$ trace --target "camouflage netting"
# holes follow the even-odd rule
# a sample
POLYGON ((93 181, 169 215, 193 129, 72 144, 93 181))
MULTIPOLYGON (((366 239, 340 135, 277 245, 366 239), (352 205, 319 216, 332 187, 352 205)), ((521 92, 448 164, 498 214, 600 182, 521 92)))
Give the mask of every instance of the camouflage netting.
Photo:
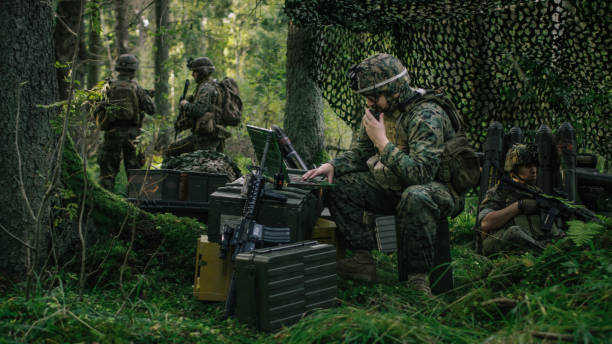
POLYGON ((162 164, 162 169, 169 169, 185 171, 202 172, 220 174, 226 174, 228 183, 236 179, 241 176, 240 170, 234 161, 229 157, 223 153, 204 150, 198 150, 190 153, 184 153, 179 156, 171 157, 167 158, 162 164))
POLYGON ((484 141, 490 120, 500 120, 506 129, 518 124, 529 137, 543 122, 554 129, 567 120, 576 128, 581 150, 592 150, 610 160, 612 156, 612 124, 610 120, 612 104, 611 50, 612 2, 604 0, 590 1, 583 0, 497 1, 476 0, 472 1, 434 0, 427 1, 383 0, 286 0, 285 10, 295 24, 310 28, 313 71, 325 98, 338 115, 352 126, 358 125, 363 110, 363 100, 350 91, 346 72, 350 66, 377 52, 387 52, 400 58, 406 66, 415 86, 427 88, 444 87, 466 118, 469 138, 479 147, 484 141))

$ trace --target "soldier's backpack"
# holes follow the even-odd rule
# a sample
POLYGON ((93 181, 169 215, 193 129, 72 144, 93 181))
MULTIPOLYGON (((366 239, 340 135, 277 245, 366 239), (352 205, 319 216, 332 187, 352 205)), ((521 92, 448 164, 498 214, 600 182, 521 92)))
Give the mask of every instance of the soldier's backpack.
POLYGON ((109 85, 105 109, 107 118, 105 119, 111 124, 118 121, 123 122, 128 122, 133 121, 136 125, 139 120, 139 104, 137 92, 137 83, 125 80, 110 80, 109 85))
POLYGON ((226 77, 219 82, 215 82, 218 95, 216 105, 216 120, 217 124, 228 126, 236 126, 241 122, 242 108, 242 102, 239 93, 238 85, 234 79, 226 77))
POLYGON ((452 102, 438 91, 428 90, 409 104, 406 109, 407 111, 424 102, 431 101, 436 103, 441 106, 448 115, 456 132, 455 136, 449 140, 445 142, 444 150, 441 158, 440 167, 438 174, 438 179, 444 183, 450 184, 457 193, 462 196, 479 183, 480 173, 479 159, 474 149, 469 143, 463 129, 464 125, 462 117, 452 102))

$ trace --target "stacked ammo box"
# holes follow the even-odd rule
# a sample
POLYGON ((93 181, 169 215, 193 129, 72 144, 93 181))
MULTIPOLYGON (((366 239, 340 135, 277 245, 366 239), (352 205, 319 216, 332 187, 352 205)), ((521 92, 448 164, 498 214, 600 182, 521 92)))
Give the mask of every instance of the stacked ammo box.
POLYGON ((328 308, 334 306, 337 292, 336 261, 336 252, 333 246, 326 244, 321 244, 316 241, 305 241, 274 247, 259 249, 237 255, 235 264, 237 288, 237 307, 236 311, 239 321, 265 331, 273 330, 298 321, 306 313, 315 309, 328 308))
POLYGON ((128 200, 144 210, 156 213, 168 212, 180 216, 194 217, 207 223, 207 215, 210 201, 209 196, 219 187, 225 185, 228 177, 224 174, 220 174, 160 169, 158 170, 130 169, 128 173, 128 200))

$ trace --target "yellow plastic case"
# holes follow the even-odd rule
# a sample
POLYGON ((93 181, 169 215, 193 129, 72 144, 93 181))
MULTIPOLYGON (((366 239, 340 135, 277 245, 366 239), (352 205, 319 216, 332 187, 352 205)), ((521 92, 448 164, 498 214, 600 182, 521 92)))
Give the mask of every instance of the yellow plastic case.
POLYGON ((219 244, 208 241, 207 235, 202 235, 198 241, 196 257, 195 273, 193 291, 194 295, 198 300, 211 301, 225 301, 230 284, 231 278, 233 271, 233 265, 231 262, 231 253, 223 260, 219 259, 219 244))

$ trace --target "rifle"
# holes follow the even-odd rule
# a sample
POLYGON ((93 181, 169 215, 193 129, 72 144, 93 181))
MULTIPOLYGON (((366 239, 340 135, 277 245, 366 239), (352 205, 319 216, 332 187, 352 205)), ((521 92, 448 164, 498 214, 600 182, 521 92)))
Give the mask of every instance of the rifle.
POLYGON ((584 207, 577 206, 571 202, 562 200, 560 198, 548 195, 544 193, 533 189, 521 183, 516 182, 504 174, 501 178, 500 185, 503 184, 507 187, 515 189, 527 194, 532 198, 535 199, 540 209, 544 210, 546 214, 543 222, 542 229, 545 233, 551 230, 555 220, 560 217, 564 220, 570 220, 572 217, 585 222, 601 222, 594 213, 584 207))
MULTIPOLYGON (((180 109, 180 104, 179 107, 179 115, 177 119, 174 124, 175 135, 174 136, 174 141, 176 142, 178 131, 179 133, 179 123, 185 120, 183 112, 180 109)), ((190 83, 189 79, 186 79, 185 82, 183 92, 181 98, 180 96, 179 104, 182 100, 186 99, 188 90, 190 85, 190 83)))
POLYGON ((278 139, 278 142, 284 158, 289 168, 296 169, 308 170, 308 168, 292 145, 290 139, 282 129, 278 126, 272 124, 272 129, 273 129, 278 139))
MULTIPOLYGON (((256 222, 258 212, 261 199, 265 197, 277 200, 285 203, 287 199, 284 195, 281 195, 265 190, 265 185, 266 179, 264 175, 266 159, 271 139, 271 133, 268 133, 263 153, 260 162, 260 166, 250 166, 251 172, 251 177, 248 181, 248 187, 247 198, 243 210, 241 222, 236 228, 226 225, 224 225, 222 236, 219 258, 224 260, 229 250, 229 246, 233 247, 232 261, 234 261, 237 254, 251 251, 255 248, 256 244, 262 241, 274 243, 286 243, 290 241, 290 229, 286 227, 272 228, 274 227, 266 227, 256 222)), ((224 318, 234 315, 235 311, 236 295, 236 275, 234 270, 225 304, 224 318)))

